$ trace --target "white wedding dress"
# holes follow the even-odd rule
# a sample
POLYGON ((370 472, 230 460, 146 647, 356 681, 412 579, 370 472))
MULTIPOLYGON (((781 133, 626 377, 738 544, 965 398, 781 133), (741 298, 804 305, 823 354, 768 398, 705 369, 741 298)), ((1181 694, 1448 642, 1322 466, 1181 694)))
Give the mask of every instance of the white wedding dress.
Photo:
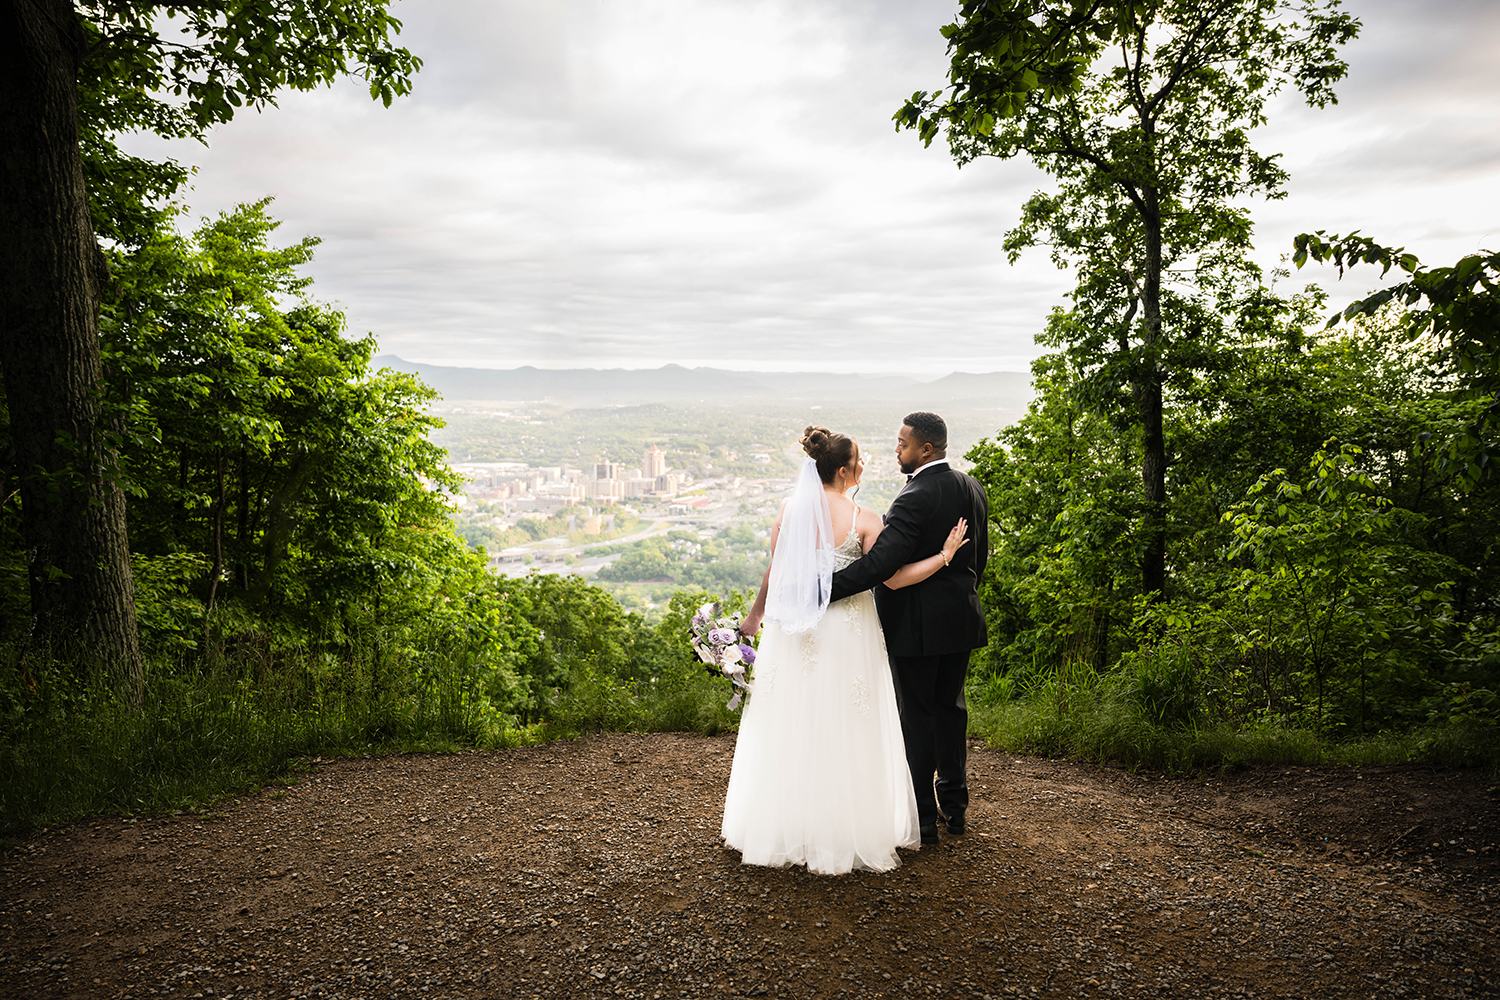
MULTIPOLYGON (((841 874, 855 868, 887 871, 900 865, 895 848, 920 846, 916 801, 906 759, 885 642, 871 592, 866 591, 830 605, 817 625, 805 634, 787 635, 774 621, 764 628, 753 672, 753 691, 744 709, 725 802, 722 835, 729 846, 741 852, 743 863, 777 867, 801 863, 817 874, 841 874)), ((835 551, 835 566, 841 569, 861 557, 860 539, 854 529, 835 551)))

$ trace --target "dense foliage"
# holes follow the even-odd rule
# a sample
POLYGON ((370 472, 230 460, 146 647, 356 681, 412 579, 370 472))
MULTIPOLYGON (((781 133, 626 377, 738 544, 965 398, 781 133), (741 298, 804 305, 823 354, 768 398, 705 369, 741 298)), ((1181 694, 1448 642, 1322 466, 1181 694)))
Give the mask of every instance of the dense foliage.
POLYGON ((735 526, 717 538, 703 539, 694 532, 675 531, 639 542, 627 548, 619 559, 598 571, 598 580, 612 582, 661 582, 702 591, 754 590, 759 584, 766 567, 764 551, 768 542, 746 526, 735 526))
POLYGON ((38 645, 71 644, 71 669, 76 674, 105 675, 133 699, 142 696, 145 674, 137 623, 126 508, 103 381, 101 311, 113 278, 98 240, 132 248, 153 239, 187 172, 176 162, 154 163, 123 153, 116 137, 136 131, 203 140, 212 126, 230 121, 240 107, 264 108, 285 88, 310 89, 353 73, 386 105, 405 92, 421 61, 392 43, 401 26, 381 0, 289 0, 274 4, 199 2, 187 5, 136 0, 85 0, 0 6, 0 64, 6 71, 0 126, 6 180, 0 198, 0 373, 7 404, 4 496, 20 499, 20 527, 27 559, 28 641, 38 645))
POLYGON ((119 461, 115 475, 126 494, 136 601, 147 668, 138 702, 69 668, 76 651, 63 643, 44 648, 27 632, 26 555, 15 503, 0 505, 0 626, 0 828, 93 811, 159 808, 274 777, 295 757, 386 747, 503 745, 606 727, 716 730, 731 721, 726 694, 701 673, 686 641, 686 617, 706 595, 679 593, 655 627, 577 577, 534 575, 511 581, 487 573, 483 553, 460 538, 450 517, 457 480, 429 433, 441 424, 426 410, 433 392, 407 374, 371 370, 372 340, 349 338, 341 315, 307 296, 309 280, 299 274, 317 241, 273 246, 274 223, 263 202, 238 207, 183 236, 163 223, 133 246, 116 245, 101 326, 107 391, 104 403, 119 461))
POLYGON ((640 527, 640 517, 625 510, 613 515, 606 528, 590 534, 582 524, 587 518, 563 508, 546 517, 527 517, 518 519, 512 527, 502 527, 495 522, 503 522, 503 510, 497 510, 501 505, 480 500, 470 516, 455 519, 455 526, 459 535, 472 547, 483 548, 491 554, 544 539, 561 538, 572 544, 601 543, 638 531, 640 527))
MULTIPOLYGON (((1133 473, 1140 444, 1112 411, 1077 390, 1087 376, 1065 351, 1048 355, 1035 364, 1039 394, 1028 415, 969 453, 990 494, 997 530, 987 597, 994 634, 985 669, 1008 697, 1079 674, 1108 680, 1103 692, 1166 725, 1305 728, 1337 738, 1448 725, 1474 727, 1476 742, 1492 741, 1500 713, 1500 585, 1494 548, 1500 521, 1500 480, 1452 460, 1452 442, 1475 424, 1495 399, 1442 341, 1411 337, 1405 314, 1384 310, 1336 330, 1320 331, 1322 296, 1314 291, 1285 300, 1260 289, 1219 321, 1218 348, 1196 372, 1168 383, 1166 433, 1171 494, 1167 587, 1153 600, 1138 573, 1140 485, 1133 473)), ((1060 311, 1052 319, 1054 331, 1079 319, 1060 311)))

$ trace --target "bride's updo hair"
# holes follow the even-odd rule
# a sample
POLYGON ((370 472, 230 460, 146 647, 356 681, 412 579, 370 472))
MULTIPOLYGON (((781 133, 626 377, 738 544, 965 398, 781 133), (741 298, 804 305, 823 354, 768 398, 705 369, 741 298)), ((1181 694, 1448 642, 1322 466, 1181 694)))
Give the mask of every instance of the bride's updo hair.
POLYGON ((815 461, 820 479, 826 484, 832 483, 839 469, 848 467, 853 462, 855 446, 854 440, 844 434, 833 432, 823 426, 807 426, 800 442, 806 454, 815 461))

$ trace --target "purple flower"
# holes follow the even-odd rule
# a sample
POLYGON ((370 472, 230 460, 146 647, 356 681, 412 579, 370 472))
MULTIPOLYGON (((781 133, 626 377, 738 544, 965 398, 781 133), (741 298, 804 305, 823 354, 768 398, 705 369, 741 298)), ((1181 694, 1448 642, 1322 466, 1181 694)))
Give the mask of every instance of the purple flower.
POLYGON ((756 656, 756 652, 754 647, 747 643, 739 643, 739 648, 743 661, 747 664, 754 664, 756 656))

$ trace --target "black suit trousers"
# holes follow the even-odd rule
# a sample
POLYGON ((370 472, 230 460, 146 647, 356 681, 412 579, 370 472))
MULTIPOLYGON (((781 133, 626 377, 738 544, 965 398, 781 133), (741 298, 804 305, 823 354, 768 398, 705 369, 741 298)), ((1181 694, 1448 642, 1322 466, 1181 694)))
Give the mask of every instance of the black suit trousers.
POLYGON ((969 800, 966 776, 966 750, 967 710, 964 690, 970 651, 924 656, 890 656, 908 764, 915 789, 920 825, 929 826, 936 824, 939 808, 945 816, 964 812, 969 800))

